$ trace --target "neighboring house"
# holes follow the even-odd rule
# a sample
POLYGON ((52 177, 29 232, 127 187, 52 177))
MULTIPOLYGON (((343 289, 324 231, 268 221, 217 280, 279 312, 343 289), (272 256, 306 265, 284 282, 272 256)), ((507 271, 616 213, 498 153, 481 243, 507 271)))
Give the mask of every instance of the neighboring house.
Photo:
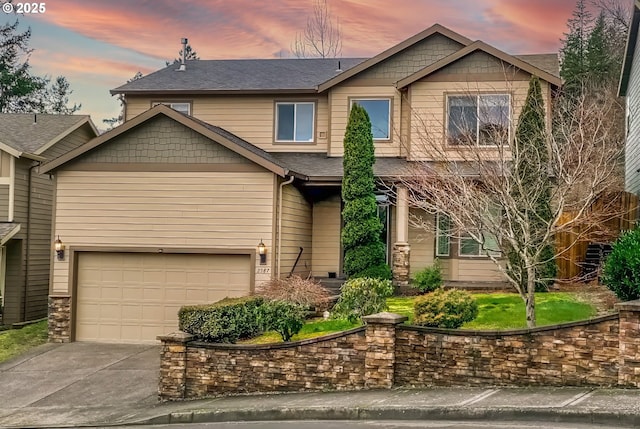
POLYGON ((625 153, 625 190, 640 196, 640 51, 639 35, 640 13, 640 1, 634 1, 632 20, 630 26, 618 95, 626 97, 627 135, 625 153))
MULTIPOLYGON (((53 340, 153 341, 156 335, 176 329, 176 312, 182 304, 209 302, 219 298, 250 293, 271 277, 294 273, 324 277, 342 273, 341 224, 341 194, 343 139, 352 102, 363 104, 371 119, 376 156, 375 175, 389 184, 413 161, 425 158, 419 147, 420 129, 415 113, 425 112, 457 126, 431 125, 431 131, 445 142, 466 129, 463 121, 491 100, 505 116, 503 126, 512 126, 524 101, 531 75, 540 76, 547 103, 559 83, 557 54, 512 56, 479 41, 472 41, 438 24, 370 59, 297 59, 188 61, 182 70, 175 64, 111 91, 126 98, 125 123, 45 166, 44 171, 54 175, 57 185, 55 232, 67 246, 67 257, 55 261, 51 297, 51 333, 53 340), (259 243, 265 244, 266 260, 259 256, 259 243)), ((397 185, 397 201, 388 202, 381 188, 379 199, 384 236, 396 283, 406 283, 410 274, 441 258, 447 281, 494 281, 503 279, 492 263, 471 246, 460 247, 458 241, 437 242, 436 231, 410 227, 409 215, 420 214, 407 206, 407 190, 397 185)))
POLYGON ((89 117, 77 115, 22 114, 0 114, 0 296, 2 323, 9 324, 46 317, 52 247, 51 223, 52 219, 53 182, 47 174, 39 174, 37 169, 42 163, 55 158, 79 146, 95 137, 97 132, 89 117))

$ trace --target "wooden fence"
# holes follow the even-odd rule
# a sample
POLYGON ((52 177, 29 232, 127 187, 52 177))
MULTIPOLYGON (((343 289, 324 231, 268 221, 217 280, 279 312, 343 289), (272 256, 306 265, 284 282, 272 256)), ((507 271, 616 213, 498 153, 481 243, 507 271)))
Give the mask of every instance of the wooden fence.
POLYGON ((583 220, 576 221, 576 212, 566 212, 562 214, 558 224, 568 226, 557 233, 555 239, 558 270, 558 279, 562 280, 579 279, 583 271, 582 267, 589 243, 611 243, 619 236, 621 231, 632 229, 638 216, 638 206, 639 200, 636 195, 624 192, 609 194, 598 199, 591 208, 583 220))

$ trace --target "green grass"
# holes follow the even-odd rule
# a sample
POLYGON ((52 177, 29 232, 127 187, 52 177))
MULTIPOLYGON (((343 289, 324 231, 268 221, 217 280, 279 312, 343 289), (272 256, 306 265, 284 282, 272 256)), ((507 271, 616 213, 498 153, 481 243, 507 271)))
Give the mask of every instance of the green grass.
MULTIPOLYGON (((351 323, 345 320, 335 320, 313 319, 308 321, 307 321, 299 333, 293 336, 292 341, 297 341, 338 332, 350 329, 359 326, 359 323, 351 323)), ((260 336, 247 340, 239 341, 240 344, 263 344, 283 341, 282 340, 281 335, 274 331, 269 331, 260 336)))
MULTIPOLYGON (((498 330, 526 328, 526 318, 524 302, 518 294, 494 293, 473 295, 479 306, 479 315, 475 320, 462 326, 462 329, 485 330, 498 330)), ((536 294, 536 312, 537 326, 542 326, 586 319, 593 317, 596 313, 595 307, 590 304, 580 301, 571 293, 554 292, 536 294)), ((389 307, 388 311, 409 316, 409 324, 413 316, 413 305, 414 297, 394 297, 388 299, 387 303, 389 307)))
POLYGON ((0 363, 25 352, 31 348, 47 342, 47 321, 42 321, 37 323, 25 326, 21 329, 13 329, 0 332, 0 363))

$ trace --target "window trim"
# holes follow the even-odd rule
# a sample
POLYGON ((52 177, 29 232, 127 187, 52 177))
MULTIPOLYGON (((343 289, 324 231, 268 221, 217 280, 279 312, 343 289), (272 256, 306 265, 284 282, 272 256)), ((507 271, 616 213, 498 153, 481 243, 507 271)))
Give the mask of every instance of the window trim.
POLYGON ((176 109, 171 105, 178 104, 182 104, 187 106, 187 115, 192 116, 192 101, 186 100, 151 100, 151 108, 155 107, 160 104, 165 105, 181 113, 185 113, 181 111, 176 109))
POLYGON ((316 138, 317 104, 317 100, 276 100, 274 103, 274 109, 273 142, 279 144, 316 144, 316 138), (308 104, 312 105, 311 137, 311 140, 295 140, 296 118, 296 109, 294 106, 294 123, 293 140, 278 140, 278 122, 279 116, 278 105, 283 104, 291 104, 295 106, 299 104, 308 104))
POLYGON ((440 234, 440 222, 441 218, 448 218, 448 216, 437 212, 435 219, 436 223, 435 224, 436 228, 435 237, 435 257, 451 257, 451 237, 450 233, 448 234, 440 234), (446 254, 439 252, 440 246, 440 239, 441 237, 445 238, 447 242, 447 250, 446 254))
MULTIPOLYGON (((470 145, 464 144, 459 144, 451 143, 449 139, 449 117, 450 97, 476 97, 476 124, 479 125, 480 111, 480 104, 478 101, 480 97, 487 96, 507 96, 508 118, 507 117, 508 127, 508 133, 507 142, 511 141, 512 135, 512 121, 513 109, 512 105, 513 95, 511 91, 483 91, 481 92, 472 93, 456 92, 444 92, 444 103, 445 107, 444 112, 445 119, 444 124, 444 138, 446 147, 452 148, 450 147, 462 148, 466 146, 470 148, 470 145)), ((500 146, 496 144, 480 144, 480 127, 476 125, 476 129, 475 143, 472 147, 489 148, 495 148, 500 146)))
POLYGON ((393 100, 393 96, 351 96, 347 98, 349 102, 348 104, 349 108, 347 114, 347 118, 348 120, 349 113, 353 105, 353 103, 359 100, 372 101, 388 101, 389 105, 388 118, 388 138, 377 138, 373 137, 373 142, 391 142, 393 139, 392 134, 393 100))

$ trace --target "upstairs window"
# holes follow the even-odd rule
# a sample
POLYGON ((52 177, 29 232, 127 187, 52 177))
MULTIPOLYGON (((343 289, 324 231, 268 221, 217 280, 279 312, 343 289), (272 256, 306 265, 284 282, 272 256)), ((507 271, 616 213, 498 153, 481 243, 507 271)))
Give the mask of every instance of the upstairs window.
POLYGON ((390 140, 390 124, 391 100, 387 98, 383 99, 368 99, 356 99, 352 100, 352 103, 357 103, 365 109, 371 122, 371 127, 374 140, 390 140))
POLYGON ((510 109, 510 96, 506 94, 480 94, 482 95, 447 96, 447 140, 450 145, 481 145, 486 146, 507 144, 509 137, 510 109))
POLYGON ((314 138, 314 116, 315 104, 312 102, 278 102, 276 105, 276 130, 275 134, 277 142, 313 142, 314 138))
POLYGON ((151 107, 154 107, 161 104, 169 107, 175 110, 184 114, 189 115, 191 114, 191 104, 187 102, 177 102, 162 101, 158 102, 154 102, 151 107))

